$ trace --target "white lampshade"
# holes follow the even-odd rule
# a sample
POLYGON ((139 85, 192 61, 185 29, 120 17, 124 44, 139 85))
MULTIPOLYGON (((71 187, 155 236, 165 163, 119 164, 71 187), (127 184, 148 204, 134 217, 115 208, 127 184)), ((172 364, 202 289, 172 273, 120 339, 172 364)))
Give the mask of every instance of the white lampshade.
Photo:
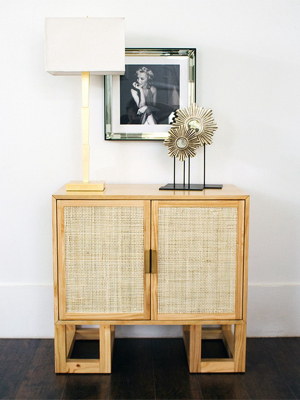
POLYGON ((80 75, 84 71, 89 71, 91 75, 122 75, 125 71, 125 18, 46 18, 45 23, 45 59, 46 71, 53 75, 80 75))

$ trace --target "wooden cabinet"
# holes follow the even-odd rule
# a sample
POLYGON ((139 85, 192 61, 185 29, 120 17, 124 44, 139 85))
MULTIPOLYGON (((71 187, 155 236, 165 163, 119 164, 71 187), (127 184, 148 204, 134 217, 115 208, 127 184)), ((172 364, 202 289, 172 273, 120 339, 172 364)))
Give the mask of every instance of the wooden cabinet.
POLYGON ((56 372, 85 373, 110 373, 115 325, 127 324, 136 325, 183 325, 183 338, 185 343, 190 372, 243 372, 245 367, 247 274, 249 196, 233 186, 227 185, 221 190, 205 190, 201 192, 176 191, 172 192, 158 191, 158 185, 108 185, 103 193, 69 193, 63 188, 53 195, 54 300, 55 304, 55 350, 56 372), (99 360, 74 360, 71 355, 75 341, 83 339, 99 339, 99 360), (228 352, 227 359, 205 359, 200 356, 204 339, 222 339, 228 352), (97 329, 82 329, 82 325, 99 325, 97 329))

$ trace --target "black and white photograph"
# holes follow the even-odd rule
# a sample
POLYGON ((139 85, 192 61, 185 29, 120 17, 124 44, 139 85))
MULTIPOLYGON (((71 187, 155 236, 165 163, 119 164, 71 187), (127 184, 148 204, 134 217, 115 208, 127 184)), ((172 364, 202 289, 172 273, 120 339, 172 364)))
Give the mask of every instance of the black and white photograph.
POLYGON ((179 108, 180 88, 180 65, 141 65, 126 65, 125 75, 120 77, 120 125, 133 124, 144 125, 169 124, 172 119, 174 111, 179 108))
POLYGON ((125 74, 120 76, 105 76, 105 139, 110 140, 164 140, 167 136, 174 114, 177 109, 186 107, 195 101, 195 72, 196 54, 195 49, 125 49, 125 74))

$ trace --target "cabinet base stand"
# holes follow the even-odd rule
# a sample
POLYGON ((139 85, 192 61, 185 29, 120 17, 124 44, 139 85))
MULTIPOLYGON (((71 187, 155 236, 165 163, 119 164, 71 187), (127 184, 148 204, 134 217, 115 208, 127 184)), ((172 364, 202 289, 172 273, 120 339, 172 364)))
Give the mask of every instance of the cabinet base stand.
MULTIPOLYGON (((232 331, 232 325, 222 325, 221 328, 215 328, 199 325, 183 325, 183 337, 188 363, 190 373, 232 373, 245 372, 246 350, 246 324, 234 324, 234 328, 232 331), (223 341, 227 352, 227 358, 202 358, 202 344, 204 340, 221 340, 223 341)), ((113 349, 115 330, 115 325, 100 325, 99 328, 77 328, 76 325, 69 325, 55 324, 55 373, 111 373, 113 349), (99 358, 95 359, 76 359, 71 357, 76 340, 99 340, 99 358)))
POLYGON ((246 352, 246 324, 236 324, 234 327, 234 332, 232 332, 232 325, 222 325, 220 329, 202 327, 201 325, 197 325, 183 326, 183 336, 190 373, 232 373, 245 372, 246 352), (228 354, 228 358, 210 358, 206 359, 201 357, 202 349, 202 340, 215 340, 222 339, 228 354))
POLYGON ((111 369, 113 349, 115 330, 114 325, 100 325, 98 329, 77 329, 75 325, 61 325, 55 324, 55 373, 111 373, 111 369), (70 358, 73 350, 74 345, 76 340, 95 340, 95 339, 99 340, 99 359, 76 359, 70 358))

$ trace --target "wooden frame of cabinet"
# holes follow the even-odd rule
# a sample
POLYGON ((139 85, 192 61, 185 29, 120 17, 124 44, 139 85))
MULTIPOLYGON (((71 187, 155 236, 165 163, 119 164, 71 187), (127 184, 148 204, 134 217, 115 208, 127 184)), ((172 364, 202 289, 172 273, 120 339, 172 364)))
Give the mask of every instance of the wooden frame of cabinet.
POLYGON ((158 190, 159 185, 107 185, 106 190, 100 193, 94 192, 67 192, 63 186, 52 198, 53 220, 54 307, 55 331, 55 367, 57 373, 110 373, 112 356, 115 325, 183 325, 183 335, 190 372, 245 372, 246 336, 248 257, 249 217, 249 196, 232 185, 225 185, 222 190, 205 190, 201 192, 175 191, 166 193, 158 190), (76 205, 83 206, 138 205, 144 207, 144 285, 145 291, 143 314, 106 313, 67 313, 65 304, 64 257, 64 244, 63 207, 76 205), (216 206, 237 207, 238 211, 237 269, 236 282, 235 313, 224 314, 157 314, 157 308, 157 213, 158 207, 173 206, 195 207, 204 206, 216 206), (100 343, 99 360, 75 360, 70 357, 75 340, 98 338, 100 343), (201 359, 201 341, 208 338, 213 339, 222 339, 228 352, 229 359, 201 359), (97 329, 81 329, 80 325, 100 325, 97 329), (222 326, 215 329, 207 329, 208 325, 222 326))

